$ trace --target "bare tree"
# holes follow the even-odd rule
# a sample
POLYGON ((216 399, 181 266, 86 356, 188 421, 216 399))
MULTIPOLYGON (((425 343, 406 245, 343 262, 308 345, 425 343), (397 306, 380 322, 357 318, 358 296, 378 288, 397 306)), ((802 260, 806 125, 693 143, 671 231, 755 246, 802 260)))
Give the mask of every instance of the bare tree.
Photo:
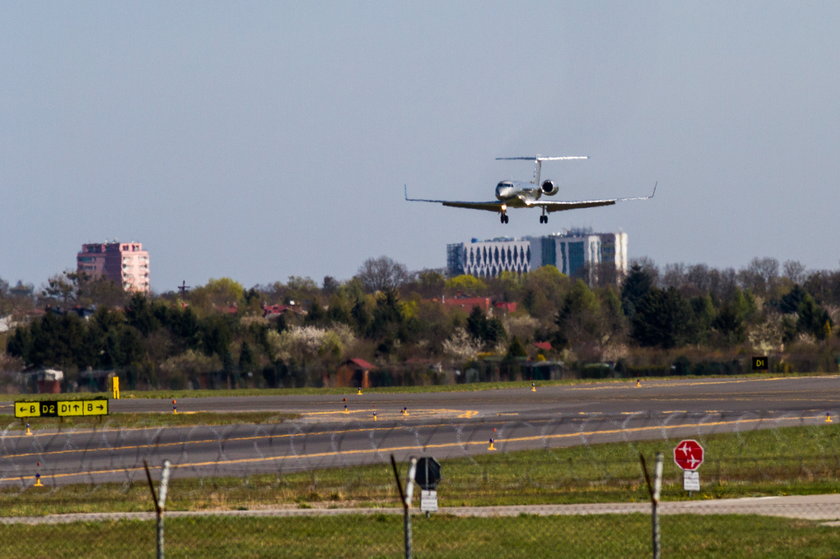
POLYGON ((382 256, 378 258, 371 258, 365 261, 360 268, 356 276, 361 282, 366 292, 372 293, 378 291, 384 291, 398 288, 409 279, 409 274, 405 266, 386 256, 382 256))
POLYGON ((806 277, 805 273, 806 269, 804 265, 798 261, 789 260, 784 262, 783 267, 783 273, 785 277, 789 279, 792 283, 801 285, 804 281, 806 277))

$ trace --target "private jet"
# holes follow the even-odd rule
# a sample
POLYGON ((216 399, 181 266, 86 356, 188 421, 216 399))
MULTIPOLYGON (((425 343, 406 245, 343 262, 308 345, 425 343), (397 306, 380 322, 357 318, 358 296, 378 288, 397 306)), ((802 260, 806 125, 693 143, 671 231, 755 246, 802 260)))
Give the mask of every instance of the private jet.
POLYGON ((554 196, 560 191, 557 183, 551 180, 541 182, 541 166, 544 161, 557 161, 586 160, 589 156, 545 156, 537 155, 520 157, 500 157, 495 160, 518 160, 533 161, 535 165, 533 178, 530 182, 511 180, 504 180, 498 183, 495 190, 496 200, 483 202, 479 201, 458 201, 408 198, 407 186, 403 185, 405 200, 412 202, 422 202, 439 203, 445 206, 499 212, 501 224, 509 223, 508 208, 541 208, 540 223, 548 223, 548 214, 553 212, 584 208, 613 205, 618 202, 651 199, 655 195, 657 183, 650 196, 596 200, 570 201, 553 201, 541 200, 543 195, 554 196))

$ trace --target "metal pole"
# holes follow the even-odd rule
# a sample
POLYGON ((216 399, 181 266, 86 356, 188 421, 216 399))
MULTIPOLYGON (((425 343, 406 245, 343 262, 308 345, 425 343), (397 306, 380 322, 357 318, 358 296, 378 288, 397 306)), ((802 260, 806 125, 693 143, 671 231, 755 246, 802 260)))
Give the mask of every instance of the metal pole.
POLYGON ((662 480, 664 456, 661 452, 656 455, 654 490, 652 501, 652 527, 653 549, 653 559, 660 559, 661 555, 661 539, 659 519, 658 506, 660 499, 662 480))
POLYGON ((657 453, 655 467, 655 476, 652 484, 644 457, 640 452, 640 459, 643 471, 650 495, 652 507, 652 546, 654 559, 660 559, 661 548, 658 507, 661 491, 662 478, 664 457, 662 453, 657 453))
POLYGON ((391 455, 391 461, 400 498, 404 511, 404 541, 405 559, 411 559, 412 555, 412 530, 410 512, 410 508, 413 496, 414 482, 414 475, 416 470, 417 458, 411 457, 407 485, 405 492, 403 489, 396 461, 393 455, 391 455))
POLYGON ((160 493, 157 497, 147 462, 144 459, 144 465, 155 508, 157 524, 157 559, 164 559, 164 515, 166 498, 168 490, 168 485, 170 474, 170 461, 166 459, 163 463, 163 467, 160 486, 160 493))

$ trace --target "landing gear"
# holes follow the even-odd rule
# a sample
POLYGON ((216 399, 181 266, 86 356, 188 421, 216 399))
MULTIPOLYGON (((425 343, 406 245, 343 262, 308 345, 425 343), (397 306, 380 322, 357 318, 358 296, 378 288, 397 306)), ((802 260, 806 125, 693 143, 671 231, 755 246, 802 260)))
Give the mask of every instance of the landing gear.
POLYGON ((548 224, 548 216, 545 212, 545 210, 543 210, 543 214, 540 216, 539 220, 541 224, 544 223, 548 224))
POLYGON ((500 221, 502 224, 506 224, 509 222, 509 218, 506 213, 502 213, 500 216, 500 221))

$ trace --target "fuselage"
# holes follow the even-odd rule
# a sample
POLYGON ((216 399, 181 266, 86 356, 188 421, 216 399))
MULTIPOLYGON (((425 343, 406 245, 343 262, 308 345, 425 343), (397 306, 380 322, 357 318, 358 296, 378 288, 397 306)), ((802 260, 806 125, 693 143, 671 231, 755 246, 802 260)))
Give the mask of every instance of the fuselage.
POLYGON ((495 194, 497 199, 511 207, 525 207, 537 200, 541 197, 542 193, 540 188, 529 182, 519 181, 505 180, 499 182, 496 187, 495 194))

